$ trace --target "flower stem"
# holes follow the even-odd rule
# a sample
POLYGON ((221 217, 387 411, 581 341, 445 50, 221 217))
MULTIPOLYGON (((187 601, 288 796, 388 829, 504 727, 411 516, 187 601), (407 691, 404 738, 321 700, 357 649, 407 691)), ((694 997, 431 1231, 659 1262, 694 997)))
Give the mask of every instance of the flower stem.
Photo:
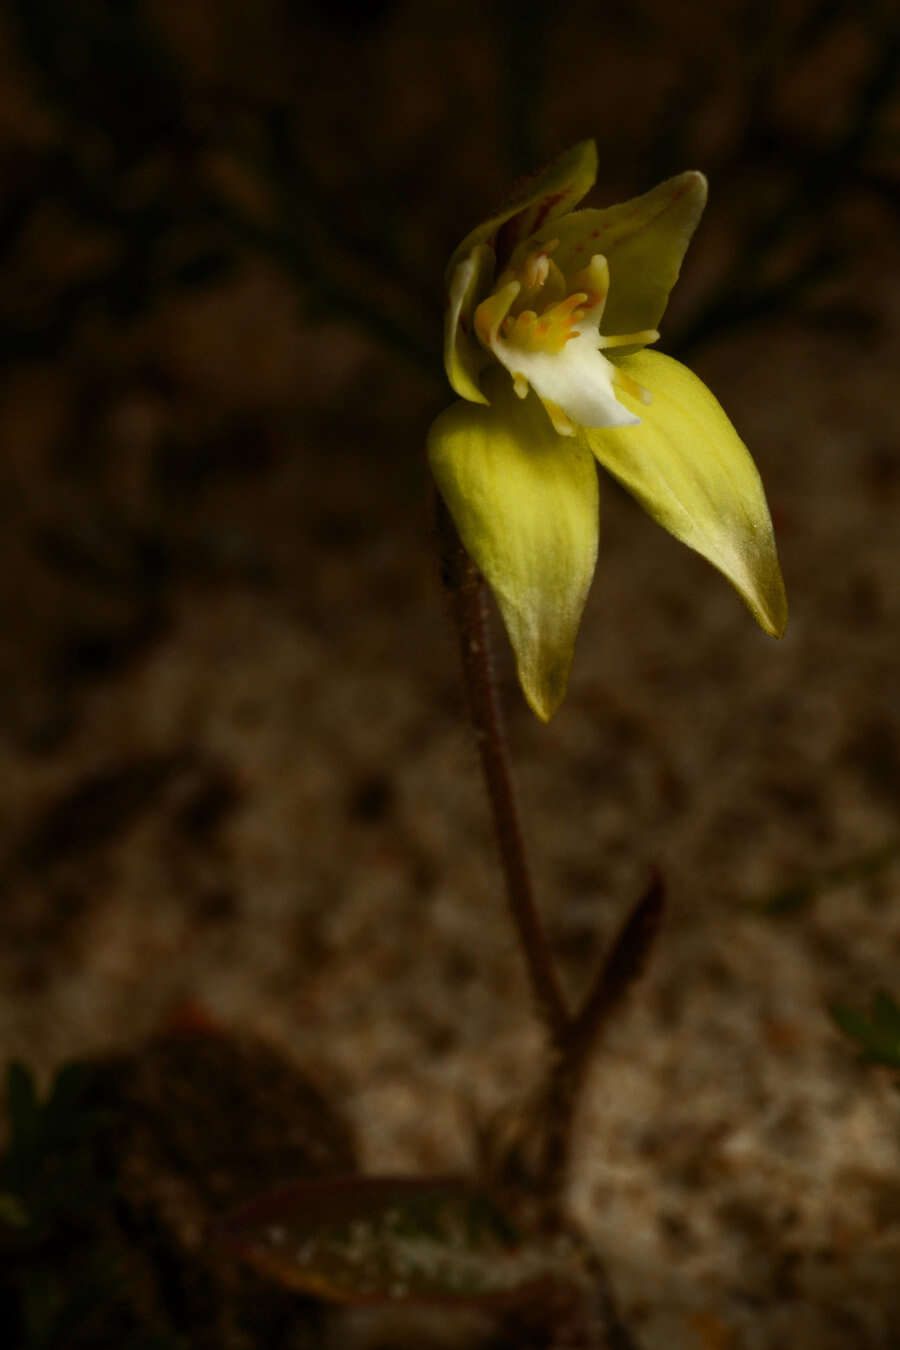
POLYGON ((647 889, 631 910, 615 939, 595 982, 577 1014, 570 1019, 559 1055, 551 1064, 538 1096, 538 1153, 534 1171, 538 1188, 554 1204, 561 1200, 568 1181, 575 1119, 582 1088, 592 1055, 610 1018, 618 1009, 635 981, 642 973, 659 927, 664 907, 664 889, 661 875, 654 868, 647 889))
POLYGON ((603 1030, 644 967, 662 916, 664 894, 661 876, 654 870, 647 890, 630 911, 579 1011, 571 1013, 560 986, 546 934, 535 902, 514 795, 491 656, 485 582, 461 543, 447 508, 437 496, 437 516, 443 579, 447 588, 458 633, 466 694, 491 806, 511 914, 522 949, 535 1002, 552 1052, 523 1132, 507 1143, 500 1170, 509 1177, 526 1174, 550 1224, 557 1222, 570 1167, 574 1122, 585 1074, 603 1030))
POLYGON ((554 969, 551 952, 534 897, 513 788, 493 668, 484 581, 462 545, 446 507, 438 495, 437 512, 443 578, 449 592, 459 637, 463 675, 470 715, 490 801, 510 909, 526 963, 533 997, 553 1048, 559 1049, 564 1041, 571 1019, 554 969))

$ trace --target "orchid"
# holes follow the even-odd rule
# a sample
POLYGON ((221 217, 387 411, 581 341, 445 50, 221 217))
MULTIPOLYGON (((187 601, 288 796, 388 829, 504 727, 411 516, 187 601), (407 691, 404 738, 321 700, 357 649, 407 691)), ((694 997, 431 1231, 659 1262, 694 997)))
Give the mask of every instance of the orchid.
POLYGON ((698 172, 682 173, 633 200, 604 209, 573 209, 595 183, 596 145, 586 140, 554 161, 511 205, 473 230, 455 250, 448 268, 444 367, 459 400, 438 416, 428 437, 430 467, 465 548, 493 590, 513 648, 523 694, 538 717, 548 721, 565 697, 575 642, 596 562, 599 536, 599 491, 596 462, 613 475, 665 529, 711 562, 732 584, 767 634, 781 636, 787 621, 787 606, 764 489, 749 453, 714 396, 694 374, 673 359, 649 350, 706 200, 706 179, 698 172))

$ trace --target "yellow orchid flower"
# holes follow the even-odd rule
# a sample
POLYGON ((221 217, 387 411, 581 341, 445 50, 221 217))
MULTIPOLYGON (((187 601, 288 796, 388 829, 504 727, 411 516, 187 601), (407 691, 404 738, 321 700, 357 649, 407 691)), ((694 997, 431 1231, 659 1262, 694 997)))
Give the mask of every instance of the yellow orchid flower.
POLYGON ((779 637, 786 626, 787 606, 764 489, 748 451, 709 389, 681 363, 645 349, 652 342, 706 199, 706 180, 699 172, 682 173, 636 199, 605 209, 572 209, 595 183, 596 145, 586 140, 553 162, 512 205, 473 230, 456 250, 449 264, 444 366, 460 400, 437 417, 428 435, 430 466, 465 548, 493 589, 513 647, 524 697, 541 720, 549 720, 565 695, 577 632, 596 561, 599 531, 596 461, 619 480, 661 526, 708 559, 732 583, 765 631, 779 637))

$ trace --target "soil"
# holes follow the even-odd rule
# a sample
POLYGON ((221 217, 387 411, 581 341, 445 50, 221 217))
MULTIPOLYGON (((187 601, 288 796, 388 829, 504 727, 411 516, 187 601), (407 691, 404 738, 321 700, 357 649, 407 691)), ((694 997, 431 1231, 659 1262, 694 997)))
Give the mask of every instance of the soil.
MULTIPOLYGON (((10 353, 0 393, 3 567, 0 577, 0 819, 4 897, 0 920, 0 1050, 48 1079, 69 1058, 123 1062, 173 1131, 196 1129, 188 1192, 216 1212, 245 1194, 210 1181, 217 1131, 202 1112, 240 1112, 233 1065, 197 1079, 145 1049, 187 1007, 202 1010, 225 1054, 273 1071, 251 1142, 262 1187, 310 1165, 306 1143, 277 1133, 314 1109, 316 1148, 371 1173, 472 1171, 484 1123, 527 1097, 544 1052, 507 916, 438 573, 423 439, 431 416, 448 401, 439 366, 418 365, 319 293, 249 247, 215 280, 158 294, 127 321, 88 307, 50 353, 10 353)), ((648 971, 608 1034, 584 1096, 570 1206, 605 1266, 625 1325, 641 1350, 882 1350, 900 1338, 900 1109, 893 1074, 864 1064, 828 1015, 831 1004, 865 1005, 878 986, 900 992, 900 678, 898 541, 900 406, 895 396, 900 317, 895 95, 870 158, 848 162, 766 265, 776 279, 822 233, 852 245, 785 304, 744 311, 706 337, 691 323, 743 248, 748 220, 799 168, 803 139, 832 135, 872 54, 864 26, 839 8, 834 33, 807 34, 808 56, 773 64, 775 124, 742 141, 737 78, 748 50, 735 7, 697 33, 670 8, 646 6, 640 31, 618 16, 598 35, 593 6, 567 6, 550 43, 540 139, 549 150, 597 133, 603 163, 597 201, 615 201, 694 161, 710 164, 714 196, 672 307, 672 343, 719 396, 754 453, 769 495, 793 617, 780 644, 763 636, 724 581, 660 530, 609 479, 603 483, 601 556, 565 704, 549 727, 538 725, 519 696, 499 628, 500 673, 539 899, 570 995, 581 994, 654 865, 665 877, 669 910, 648 971)), ((400 320, 437 346, 441 267, 453 244, 504 192, 501 49, 474 9, 386 6, 367 21, 312 16, 218 25, 213 5, 155 8, 196 79, 225 70, 242 97, 302 88, 301 114, 323 129, 310 154, 339 220, 366 231, 348 203, 373 180, 392 194, 391 225, 434 308, 400 320)), ((95 247, 50 205, 16 257, 3 256, 5 317, 31 285, 90 272, 95 247)), ((6 161, 66 141, 8 42, 9 80, 0 117, 6 161)), ((295 1341, 275 1337, 288 1294, 259 1295, 271 1346, 325 1335, 317 1311, 299 1314, 295 1341)), ((242 1345, 230 1309, 193 1345, 242 1345)), ((347 259, 336 275, 370 299, 347 259)), ((165 1131, 145 1115, 147 1156, 165 1131)), ((782 15, 789 32, 801 29, 801 5, 782 15)))

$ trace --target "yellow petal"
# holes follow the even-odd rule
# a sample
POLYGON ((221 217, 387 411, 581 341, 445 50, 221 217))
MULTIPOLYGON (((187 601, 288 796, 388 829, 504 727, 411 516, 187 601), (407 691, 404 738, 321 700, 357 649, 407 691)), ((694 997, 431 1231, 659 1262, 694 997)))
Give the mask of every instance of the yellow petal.
POLYGON ((528 181, 509 205, 470 232, 452 255, 447 273, 447 285, 451 284, 456 267, 478 244, 489 244, 500 256, 501 266, 511 254, 516 244, 539 228, 542 224, 568 212, 581 200, 594 184, 597 170, 597 155, 594 140, 586 140, 566 151, 528 181))
POLYGON ((639 426, 582 432, 600 463, 630 491, 654 519, 681 541, 704 556, 733 584, 767 634, 782 636, 787 622, 787 603, 763 486, 751 457, 718 402, 702 382, 680 363, 654 352, 643 351, 622 360, 623 373, 651 392, 654 401, 647 407, 622 388, 619 397, 642 419, 639 426))
POLYGON ((590 451, 581 439, 556 435, 536 395, 518 399, 505 372, 487 378, 490 407, 457 402, 437 418, 427 437, 432 471, 466 549, 494 591, 516 658, 520 683, 529 705, 544 722, 553 715, 565 695, 577 632, 596 561, 599 528, 597 474, 590 451))
POLYGON ((605 256, 609 267, 609 289, 602 325, 604 334, 616 335, 656 329, 681 268, 683 257, 706 204, 707 184, 703 173, 690 171, 665 181, 644 195, 605 209, 577 211, 538 232, 536 243, 560 239, 553 258, 567 275, 587 265, 594 254, 605 256))

